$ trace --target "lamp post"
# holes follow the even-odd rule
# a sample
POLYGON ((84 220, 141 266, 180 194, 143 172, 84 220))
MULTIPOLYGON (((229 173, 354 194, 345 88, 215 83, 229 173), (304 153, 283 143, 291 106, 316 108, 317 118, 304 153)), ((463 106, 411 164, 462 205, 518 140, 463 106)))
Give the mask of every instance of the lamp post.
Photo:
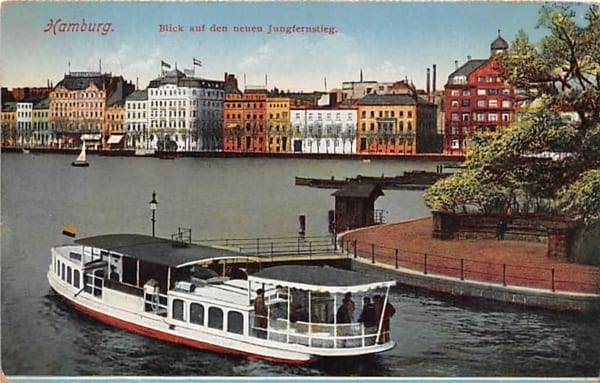
POLYGON ((157 207, 158 203, 156 200, 156 194, 153 190, 152 199, 149 203, 150 203, 150 207, 152 214, 152 219, 151 217, 152 225, 152 237, 155 237, 155 224, 156 220, 155 218, 155 214, 157 207))

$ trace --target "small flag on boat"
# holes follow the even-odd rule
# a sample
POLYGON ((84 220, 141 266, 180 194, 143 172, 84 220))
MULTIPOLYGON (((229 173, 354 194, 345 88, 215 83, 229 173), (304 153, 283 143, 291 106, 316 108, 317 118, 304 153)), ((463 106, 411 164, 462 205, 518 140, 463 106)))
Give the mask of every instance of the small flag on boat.
POLYGON ((62 234, 67 236, 74 237, 76 236, 76 232, 77 232, 76 228, 74 226, 70 225, 63 224, 62 227, 62 234))
POLYGON ((161 68, 165 68, 170 69, 171 67, 171 65, 170 64, 166 62, 161 60, 161 68))
POLYGON ((202 62, 199 60, 195 58, 193 58, 193 65, 198 66, 202 66, 202 62))

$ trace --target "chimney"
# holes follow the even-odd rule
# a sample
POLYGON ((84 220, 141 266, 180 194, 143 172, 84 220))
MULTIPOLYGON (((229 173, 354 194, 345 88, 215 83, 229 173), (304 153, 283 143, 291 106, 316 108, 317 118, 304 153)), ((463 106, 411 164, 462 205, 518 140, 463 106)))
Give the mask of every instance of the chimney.
POLYGON ((455 60, 455 69, 458 69, 458 60, 455 60))
POLYGON ((363 80, 363 72, 361 68, 360 73, 360 81, 362 84, 363 80))
POLYGON ((433 64, 433 75, 432 90, 435 95, 436 89, 436 64, 433 64))

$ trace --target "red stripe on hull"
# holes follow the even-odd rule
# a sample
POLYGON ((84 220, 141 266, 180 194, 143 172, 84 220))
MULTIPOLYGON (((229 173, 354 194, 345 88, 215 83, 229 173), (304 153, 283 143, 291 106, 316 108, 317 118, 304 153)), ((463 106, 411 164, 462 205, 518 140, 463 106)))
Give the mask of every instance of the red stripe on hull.
POLYGON ((314 359, 304 360, 299 360, 283 359, 245 352, 215 345, 208 343, 193 340, 152 329, 119 319, 88 308, 64 297, 58 293, 58 295, 79 311, 91 317, 109 325, 132 332, 142 335, 169 342, 218 353, 222 353, 230 355, 241 356, 254 360, 257 359, 272 362, 289 364, 294 365, 298 365, 307 364, 315 361, 314 359))

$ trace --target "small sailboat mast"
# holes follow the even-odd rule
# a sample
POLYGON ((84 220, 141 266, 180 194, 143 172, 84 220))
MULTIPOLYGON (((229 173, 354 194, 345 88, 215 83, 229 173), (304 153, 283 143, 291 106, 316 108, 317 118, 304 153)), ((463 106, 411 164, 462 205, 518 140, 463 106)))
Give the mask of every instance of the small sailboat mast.
POLYGON ((76 160, 72 162, 72 166, 86 167, 89 166, 86 155, 86 148, 85 141, 83 141, 82 148, 80 153, 76 160))
POLYGON ((85 141, 83 141, 82 148, 80 153, 76 160, 78 162, 85 162, 87 161, 86 154, 86 150, 85 141))

